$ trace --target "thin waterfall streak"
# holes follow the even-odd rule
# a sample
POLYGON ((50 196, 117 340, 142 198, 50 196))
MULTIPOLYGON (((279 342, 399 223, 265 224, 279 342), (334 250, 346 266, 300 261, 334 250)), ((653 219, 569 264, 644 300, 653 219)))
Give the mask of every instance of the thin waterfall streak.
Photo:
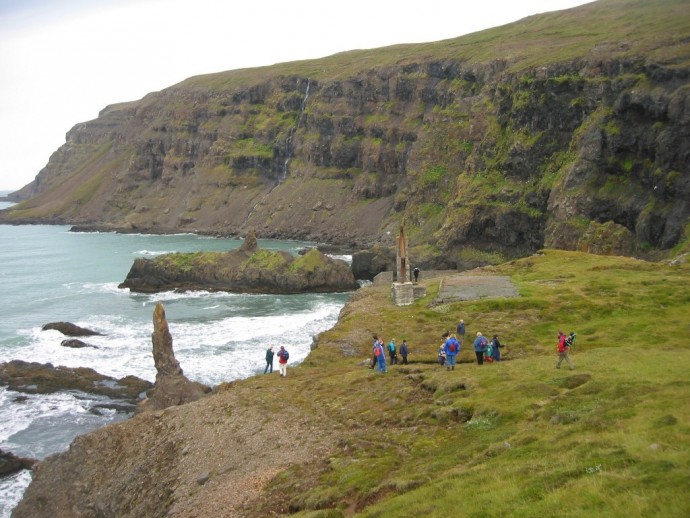
POLYGON ((279 185, 286 179, 289 172, 289 165, 292 153, 292 140, 294 135, 300 126, 303 118, 309 94, 310 86, 310 81, 308 78, 305 93, 295 125, 290 130, 285 142, 285 145, 287 157, 284 163, 283 173, 279 181, 279 185))
POLYGON ((249 221, 257 208, 286 178, 288 174, 292 151, 292 138, 302 122, 309 94, 310 86, 310 81, 308 78, 305 93, 295 125, 289 130, 288 136, 285 141, 285 144, 287 157, 284 162, 282 175, 277 183, 253 205, 245 220, 245 221, 249 221))

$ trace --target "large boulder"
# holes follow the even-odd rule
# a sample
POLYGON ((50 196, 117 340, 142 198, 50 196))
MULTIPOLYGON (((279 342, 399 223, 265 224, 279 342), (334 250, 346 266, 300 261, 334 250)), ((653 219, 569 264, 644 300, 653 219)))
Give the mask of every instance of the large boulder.
POLYGON ((394 248, 378 245, 374 245, 371 249, 363 250, 353 253, 351 267, 353 274, 356 279, 372 280, 377 274, 386 271, 395 271, 396 263, 396 252, 394 248))
POLYGON ((201 383, 191 381, 184 376, 182 369, 174 354, 172 337, 170 333, 163 305, 159 302, 154 309, 153 318, 154 331, 152 337, 154 363, 157 371, 155 384, 152 389, 148 391, 147 398, 139 403, 137 410, 140 412, 160 410, 171 406, 175 406, 198 400, 212 390, 201 383))
POLYGON ((42 330, 56 330, 67 336, 89 336, 102 335, 101 333, 85 328, 81 327, 69 322, 54 322, 46 324, 42 327, 42 330))

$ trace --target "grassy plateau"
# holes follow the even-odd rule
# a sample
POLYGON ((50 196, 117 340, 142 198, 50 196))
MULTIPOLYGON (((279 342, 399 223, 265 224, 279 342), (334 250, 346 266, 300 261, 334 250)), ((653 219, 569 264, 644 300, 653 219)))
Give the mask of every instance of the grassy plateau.
POLYGON ((260 504, 246 512, 248 517, 287 513, 306 517, 373 516, 573 516, 682 517, 690 515, 690 499, 687 493, 690 470, 690 283, 690 264, 669 265, 626 258, 547 250, 530 257, 471 272, 480 275, 508 275, 519 289, 520 297, 435 304, 439 280, 426 280, 427 296, 406 307, 392 305, 389 286, 363 288, 354 294, 335 327, 319 336, 317 345, 303 364, 290 370, 289 381, 262 375, 245 381, 258 391, 281 394, 266 410, 279 414, 284 403, 317 420, 332 436, 333 450, 328 458, 291 468, 273 478, 260 504), (369 368, 372 333, 410 345, 410 365, 389 365, 385 375, 369 368), (468 325, 468 335, 454 372, 436 364, 436 352, 444 330, 453 330, 461 317, 468 325), (477 366, 470 342, 477 332, 501 336, 504 362, 477 366), (555 369, 557 330, 578 333, 571 355, 576 370, 555 369))

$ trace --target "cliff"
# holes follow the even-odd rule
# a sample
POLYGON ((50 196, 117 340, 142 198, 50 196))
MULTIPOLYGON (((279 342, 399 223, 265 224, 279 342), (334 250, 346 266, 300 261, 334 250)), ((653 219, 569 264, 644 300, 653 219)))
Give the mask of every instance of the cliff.
POLYGON ((27 200, 1 214, 0 221, 84 224, 123 231, 188 232, 239 235, 254 227, 261 237, 298 238, 361 246, 387 241, 385 236, 404 218, 411 242, 454 264, 468 259, 492 262, 550 247, 631 255, 665 253, 688 240, 687 224, 690 211, 689 120, 690 6, 684 1, 602 0, 573 9, 530 17, 515 23, 451 40, 344 53, 321 59, 194 77, 137 101, 106 107, 96 120, 76 125, 36 179, 12 197, 27 200))

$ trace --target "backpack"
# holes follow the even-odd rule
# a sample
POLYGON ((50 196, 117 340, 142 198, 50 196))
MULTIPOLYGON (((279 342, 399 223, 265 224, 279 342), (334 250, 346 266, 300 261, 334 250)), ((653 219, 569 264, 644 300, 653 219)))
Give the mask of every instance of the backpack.
POLYGON ((565 340, 565 347, 569 347, 573 346, 576 335, 576 333, 572 332, 567 336, 565 340))
POLYGON ((374 348, 374 353, 376 357, 380 356, 381 352, 380 346, 379 348, 378 346, 374 348))
POLYGON ((457 347, 455 342, 453 341, 451 341, 449 345, 449 352, 453 353, 457 352, 457 347))
POLYGON ((287 361, 289 358, 289 352, 286 350, 284 350, 282 354, 282 358, 287 361))

